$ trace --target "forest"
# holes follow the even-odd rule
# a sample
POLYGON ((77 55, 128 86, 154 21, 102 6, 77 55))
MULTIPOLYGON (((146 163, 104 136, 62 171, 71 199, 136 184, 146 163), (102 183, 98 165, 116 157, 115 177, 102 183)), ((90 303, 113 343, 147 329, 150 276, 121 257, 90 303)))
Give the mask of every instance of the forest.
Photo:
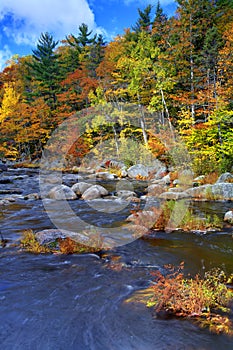
POLYGON ((192 158, 195 174, 206 174, 212 171, 220 172, 231 171, 233 159, 233 3, 229 0, 177 0, 177 10, 174 16, 168 18, 158 1, 156 6, 149 5, 143 9, 138 9, 138 20, 108 43, 102 35, 95 35, 84 22, 77 29, 77 33, 67 33, 66 37, 58 43, 50 33, 42 33, 31 55, 20 57, 14 55, 0 74, 0 124, 1 128, 0 149, 0 158, 16 161, 36 162, 41 156, 43 149, 55 129, 67 118, 77 113, 82 118, 81 112, 85 111, 86 130, 67 153, 72 164, 83 158, 99 140, 106 140, 114 133, 121 139, 132 133, 159 158, 163 157, 167 148, 150 132, 145 118, 145 124, 139 131, 125 116, 123 121, 116 115, 123 105, 137 105, 138 113, 148 111, 158 119, 162 125, 166 121, 172 124, 184 142, 192 158), (94 107, 112 104, 116 110, 111 121, 107 123, 96 119, 96 123, 88 124, 88 115, 92 116, 94 107))

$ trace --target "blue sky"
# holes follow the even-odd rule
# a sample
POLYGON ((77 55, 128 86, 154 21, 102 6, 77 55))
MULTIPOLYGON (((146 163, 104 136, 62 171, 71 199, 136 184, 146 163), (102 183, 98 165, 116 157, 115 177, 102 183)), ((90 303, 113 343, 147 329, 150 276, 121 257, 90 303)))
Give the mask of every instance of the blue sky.
MULTIPOLYGON (((36 43, 41 33, 46 31, 52 34, 56 40, 64 39, 67 34, 77 34, 79 24, 85 23, 95 32, 102 33, 106 40, 110 40, 118 34, 122 34, 125 28, 131 27, 137 21, 138 15, 137 8, 144 9, 149 3, 155 6, 157 5, 157 0, 0 0, 0 70, 2 70, 6 61, 11 58, 14 54, 24 55, 31 54, 31 50, 36 47, 36 43)), ((160 3, 166 14, 172 15, 176 9, 175 1, 171 0, 160 0, 160 3)))

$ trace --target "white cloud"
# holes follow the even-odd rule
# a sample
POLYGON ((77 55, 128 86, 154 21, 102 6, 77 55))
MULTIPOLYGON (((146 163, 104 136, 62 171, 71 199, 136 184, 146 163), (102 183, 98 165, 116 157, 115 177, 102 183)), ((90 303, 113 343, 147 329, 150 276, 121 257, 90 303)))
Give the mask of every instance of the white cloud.
POLYGON ((9 39, 13 39, 18 44, 29 44, 34 45, 41 33, 47 31, 53 34, 58 39, 63 39, 68 33, 77 33, 78 27, 81 23, 86 23, 90 29, 94 29, 95 27, 94 15, 88 4, 87 0, 8 0, 1 0, 0 5, 0 19, 2 19, 4 24, 3 30, 5 34, 9 39))
POLYGON ((4 45, 2 50, 0 50, 0 71, 2 71, 5 66, 6 62, 7 61, 12 57, 12 53, 9 48, 8 45, 4 45))

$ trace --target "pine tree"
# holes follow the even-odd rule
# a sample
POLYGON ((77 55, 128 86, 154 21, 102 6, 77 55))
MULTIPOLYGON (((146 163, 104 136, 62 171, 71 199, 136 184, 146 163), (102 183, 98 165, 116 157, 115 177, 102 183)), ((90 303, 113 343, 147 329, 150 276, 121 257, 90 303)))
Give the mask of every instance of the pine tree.
POLYGON ((168 21, 167 17, 164 13, 162 9, 159 0, 156 7, 156 9, 155 16, 152 25, 152 33, 155 44, 161 48, 163 48, 167 46, 166 39, 168 32, 168 21))
POLYGON ((57 103, 57 95, 60 90, 60 86, 59 84, 62 79, 62 73, 61 64, 59 60, 59 55, 55 51, 58 42, 54 41, 53 36, 47 33, 42 33, 37 45, 37 47, 33 52, 32 58, 32 62, 28 64, 30 68, 31 74, 31 79, 35 81, 35 86, 33 91, 27 95, 32 98, 36 96, 39 97, 43 97, 51 109, 52 110, 56 109, 57 103))
POLYGON ((151 30, 151 23, 152 25, 151 17, 152 5, 149 4, 143 11, 139 9, 138 8, 139 18, 136 23, 132 28, 136 33, 138 33, 142 31, 145 31, 150 32, 151 30))

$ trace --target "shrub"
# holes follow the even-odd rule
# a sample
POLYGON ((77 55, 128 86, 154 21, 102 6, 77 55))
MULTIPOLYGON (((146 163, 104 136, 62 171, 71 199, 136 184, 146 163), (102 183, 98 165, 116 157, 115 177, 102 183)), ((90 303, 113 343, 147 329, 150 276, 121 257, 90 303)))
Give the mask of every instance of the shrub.
POLYGON ((29 252, 37 254, 44 253, 48 253, 51 251, 48 247, 40 245, 35 236, 35 235, 32 230, 28 230, 24 231, 23 235, 20 241, 20 244, 22 248, 29 252))
POLYGON ((131 219, 136 225, 158 230, 163 231, 167 229, 174 229, 178 228, 184 231, 205 230, 209 229, 210 230, 220 229, 224 226, 221 220, 216 214, 212 216, 207 214, 205 218, 201 218, 196 215, 192 209, 188 208, 186 209, 186 205, 183 201, 178 202, 174 201, 166 201, 162 207, 158 208, 151 208, 149 212, 145 211, 133 213, 133 218, 131 219), (174 210, 176 205, 176 210, 174 210), (171 228, 168 226, 172 226, 171 228))
POLYGON ((190 318, 196 322, 201 327, 208 327, 211 332, 218 333, 224 333, 229 335, 233 335, 233 324, 230 318, 231 314, 230 305, 233 299, 233 291, 226 287, 227 279, 225 272, 217 268, 205 273, 202 279, 199 274, 192 278, 186 278, 183 273, 184 263, 181 263, 178 268, 171 266, 166 266, 168 274, 164 275, 158 271, 153 274, 155 278, 154 283, 152 287, 153 295, 147 302, 147 307, 153 307, 158 317, 161 315, 186 318, 190 318))

